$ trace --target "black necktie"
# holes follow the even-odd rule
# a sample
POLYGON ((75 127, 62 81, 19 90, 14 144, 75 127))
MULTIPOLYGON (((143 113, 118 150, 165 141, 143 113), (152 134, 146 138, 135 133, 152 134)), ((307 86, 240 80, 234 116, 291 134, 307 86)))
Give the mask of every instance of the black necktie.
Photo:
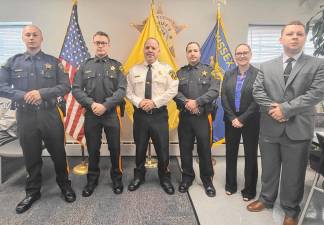
POLYGON ((287 64, 287 65, 284 71, 284 79, 285 83, 286 83, 290 74, 292 70, 292 63, 294 60, 294 58, 290 58, 286 60, 287 64))
POLYGON ((146 75, 145 90, 145 99, 151 99, 152 97, 152 69, 151 71, 152 66, 150 63, 148 66, 147 77, 146 75))

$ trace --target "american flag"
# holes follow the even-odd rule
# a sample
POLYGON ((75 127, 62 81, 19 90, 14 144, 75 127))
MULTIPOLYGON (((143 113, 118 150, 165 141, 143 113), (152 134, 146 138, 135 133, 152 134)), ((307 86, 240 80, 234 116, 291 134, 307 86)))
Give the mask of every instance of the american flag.
MULTIPOLYGON (((69 76, 70 82, 72 85, 78 66, 79 68, 80 64, 90 57, 89 53, 84 40, 78 23, 77 5, 78 4, 74 3, 67 31, 59 57, 63 65, 68 72, 69 70, 69 76)), ((66 131, 69 135, 80 143, 85 145, 84 128, 83 130, 84 116, 83 109, 79 103, 74 98, 70 92, 65 98, 67 103, 66 108, 65 127, 66 131)))

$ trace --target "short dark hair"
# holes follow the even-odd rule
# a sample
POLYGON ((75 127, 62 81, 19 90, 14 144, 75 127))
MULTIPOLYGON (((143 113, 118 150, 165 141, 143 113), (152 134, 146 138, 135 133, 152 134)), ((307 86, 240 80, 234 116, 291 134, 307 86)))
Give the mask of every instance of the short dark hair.
POLYGON ((240 46, 245 46, 250 50, 248 51, 252 52, 251 47, 246 43, 241 43, 237 45, 234 52, 235 54, 237 50, 240 46))
POLYGON ((109 44, 110 43, 110 39, 107 33, 106 33, 102 31, 97 31, 93 36, 93 40, 95 36, 105 36, 108 40, 109 44))
POLYGON ((186 53, 187 51, 187 50, 189 46, 189 45, 196 44, 198 47, 200 51, 200 44, 199 43, 195 41, 192 41, 190 42, 186 45, 186 53))
POLYGON ((302 26, 306 32, 306 28, 304 24, 303 22, 302 24, 302 22, 298 20, 293 20, 295 21, 291 21, 285 25, 283 27, 281 31, 281 35, 282 37, 283 33, 285 30, 287 26, 294 25, 302 26))

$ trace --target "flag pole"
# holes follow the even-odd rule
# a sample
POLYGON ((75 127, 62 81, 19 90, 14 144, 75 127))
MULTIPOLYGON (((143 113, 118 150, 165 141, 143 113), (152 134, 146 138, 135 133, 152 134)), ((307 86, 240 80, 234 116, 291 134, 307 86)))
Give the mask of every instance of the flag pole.
POLYGON ((84 149, 84 145, 82 143, 81 145, 81 152, 82 162, 74 167, 73 170, 74 174, 79 175, 86 175, 88 172, 88 164, 85 159, 84 149))
MULTIPOLYGON (((88 163, 86 162, 84 150, 84 145, 85 144, 81 143, 81 156, 82 160, 81 163, 75 166, 74 165, 73 172, 74 174, 79 175, 86 175, 88 172, 88 163)), ((73 5, 77 5, 78 1, 79 0, 72 0, 73 4, 73 5)))
MULTIPOLYGON (((85 159, 84 149, 84 145, 80 140, 81 149, 81 153, 82 161, 78 166, 77 164, 74 168, 73 166, 73 173, 77 175, 86 175, 88 172, 88 164, 85 159)), ((78 2, 78 0, 72 0, 72 7, 77 6, 78 2)), ((62 48, 63 50, 63 47, 62 48)))

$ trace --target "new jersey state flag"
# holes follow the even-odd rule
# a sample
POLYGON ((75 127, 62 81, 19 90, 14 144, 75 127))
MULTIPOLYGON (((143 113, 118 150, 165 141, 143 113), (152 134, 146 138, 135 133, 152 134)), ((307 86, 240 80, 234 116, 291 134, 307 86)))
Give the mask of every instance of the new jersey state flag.
MULTIPOLYGON (((151 36, 159 41, 160 51, 159 61, 165 63, 169 64, 176 72, 177 66, 175 60, 170 51, 166 41, 165 40, 161 31, 156 15, 155 9, 153 4, 151 3, 150 14, 142 31, 136 43, 126 61, 123 66, 124 73, 127 74, 130 68, 137 64, 140 64, 144 62, 144 53, 143 55, 144 45, 145 41, 151 36)), ((168 104, 169 122, 169 128, 173 129, 177 127, 179 121, 178 116, 178 111, 175 103, 173 100, 168 104)), ((126 103, 126 111, 128 115, 131 120, 134 110, 132 105, 128 100, 126 103)))
MULTIPOLYGON (((217 74, 222 80, 225 72, 226 71, 234 67, 235 63, 229 47, 224 29, 224 27, 220 13, 220 9, 218 6, 217 15, 217 21, 213 29, 204 43, 201 49, 201 61, 202 63, 214 65, 214 68, 217 74)), ((213 122, 213 142, 221 144, 225 142, 225 128, 223 120, 224 111, 222 107, 220 97, 218 97, 215 104, 218 106, 217 113, 214 121, 213 122)))

